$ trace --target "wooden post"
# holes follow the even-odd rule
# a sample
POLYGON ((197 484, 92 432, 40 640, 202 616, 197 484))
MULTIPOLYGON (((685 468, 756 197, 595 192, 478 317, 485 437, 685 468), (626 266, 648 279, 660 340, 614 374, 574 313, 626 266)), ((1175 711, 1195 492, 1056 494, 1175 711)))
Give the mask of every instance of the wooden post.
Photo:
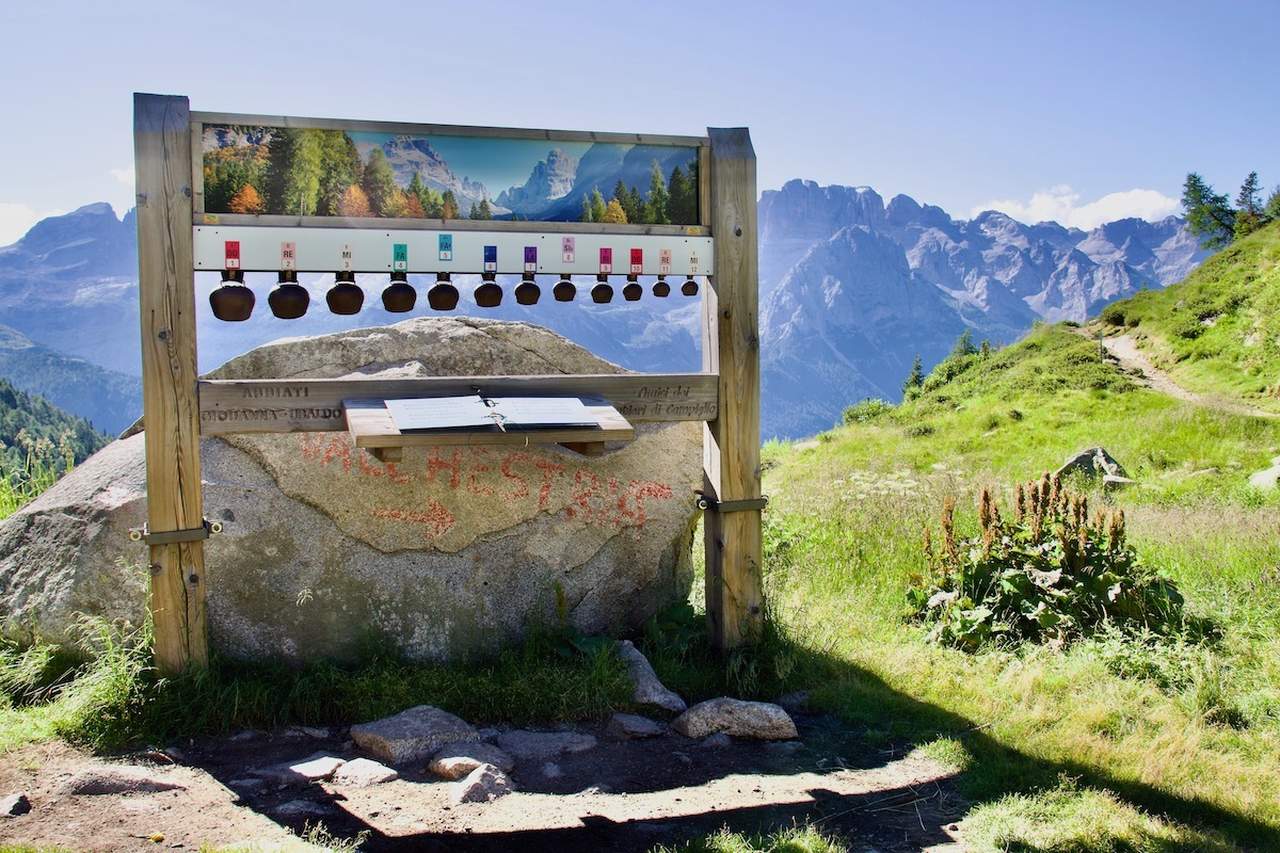
MULTIPOLYGON (((756 159, 746 128, 710 129, 710 222, 715 248, 715 271, 703 300, 703 366, 706 371, 718 373, 719 406, 717 419, 706 423, 704 438, 704 484, 708 493, 722 502, 760 498, 760 370, 759 363, 756 159)), ((759 509, 721 513, 709 511, 704 515, 707 615, 713 643, 725 650, 758 639, 763 624, 762 553, 761 517, 759 509)))
MULTIPOLYGON (((134 94, 134 124, 143 392, 149 533, 197 529, 203 525, 197 384, 196 337, 192 217, 192 150, 188 101, 185 97, 134 94)), ((149 546, 151 586, 150 607, 154 625, 154 650, 157 667, 164 675, 207 664, 203 541, 149 546)))

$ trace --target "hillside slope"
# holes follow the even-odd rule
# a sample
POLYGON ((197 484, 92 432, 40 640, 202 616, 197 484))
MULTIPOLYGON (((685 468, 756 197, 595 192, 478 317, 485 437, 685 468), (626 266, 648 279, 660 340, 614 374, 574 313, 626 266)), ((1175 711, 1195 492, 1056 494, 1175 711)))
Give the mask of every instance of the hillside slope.
POLYGON ((1280 412, 1280 223, 1275 223, 1235 243, 1211 258, 1182 281, 1163 290, 1143 292, 1109 306, 1090 328, 1107 335, 1129 335, 1157 367, 1166 371, 1180 384, 1194 392, 1237 400, 1271 412, 1280 412))
POLYGON ((21 467, 25 462, 28 449, 25 445, 45 444, 44 456, 51 456, 63 442, 78 463, 106 444, 109 438, 95 430, 86 420, 67 413, 40 397, 19 390, 0 377, 0 470, 12 466, 21 467))

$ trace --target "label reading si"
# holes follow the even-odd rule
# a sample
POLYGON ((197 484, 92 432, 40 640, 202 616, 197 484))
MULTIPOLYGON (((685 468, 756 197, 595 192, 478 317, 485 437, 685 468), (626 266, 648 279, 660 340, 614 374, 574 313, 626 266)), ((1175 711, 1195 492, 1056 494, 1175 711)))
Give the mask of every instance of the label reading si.
POLYGON ((496 272, 497 266, 497 245, 487 245, 483 247, 483 272, 496 272))
POLYGON ((240 267, 240 241, 224 241, 224 268, 228 270, 238 270, 240 267))
POLYGON ((524 249, 524 272, 531 273, 537 271, 537 246, 526 246, 524 249))
POLYGON ((612 248, 605 247, 599 249, 599 272, 603 274, 608 274, 612 272, 612 248))
POLYGON ((453 242, 451 234, 438 234, 438 259, 442 261, 452 261, 452 250, 453 242))
POLYGON ((672 254, 670 249, 661 249, 659 256, 659 274, 666 275, 670 273, 671 265, 671 260, 672 254))
POLYGON ((280 249, 280 269, 284 271, 291 271, 296 269, 296 244, 293 242, 282 242, 280 249))
POLYGON ((344 244, 341 251, 341 271, 345 272, 349 272, 353 270, 353 253, 350 244, 344 244))
POLYGON ((397 243, 393 245, 393 271, 402 272, 406 272, 408 265, 408 246, 404 243, 397 243))
POLYGON ((574 264, 576 256, 576 238, 571 236, 562 237, 562 262, 566 264, 574 264))
POLYGON ((643 249, 639 248, 630 248, 630 259, 629 272, 634 275, 642 273, 643 267, 643 249))

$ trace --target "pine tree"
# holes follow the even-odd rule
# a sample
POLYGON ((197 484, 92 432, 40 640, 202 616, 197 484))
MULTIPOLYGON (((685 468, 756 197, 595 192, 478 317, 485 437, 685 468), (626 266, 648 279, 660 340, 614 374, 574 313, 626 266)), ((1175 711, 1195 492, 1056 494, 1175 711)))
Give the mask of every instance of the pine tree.
POLYGON ((1258 229, 1263 223, 1263 209, 1259 196, 1260 191, 1258 175, 1255 170, 1248 175, 1241 187, 1236 200, 1236 215, 1233 229, 1234 237, 1239 239, 1258 229))
POLYGON ((293 215, 314 215, 317 211, 317 204, 323 172, 323 132, 312 129, 299 129, 287 128, 274 131, 269 142, 266 171, 264 179, 266 193, 265 208, 273 213, 293 215))
POLYGON ((424 212, 420 215, 425 216, 427 189, 421 178, 420 172, 415 170, 407 188, 408 193, 418 200, 417 206, 424 212))
POLYGON ((1263 214, 1265 222, 1280 221, 1280 186, 1277 186, 1269 197, 1264 207, 1263 214))
POLYGON ((445 190, 442 197, 441 204, 441 218, 446 219, 457 219, 459 216, 459 210, 456 198, 451 190, 445 190))
POLYGON ((627 224, 627 219, 626 214, 619 200, 615 198, 609 201, 601 221, 614 224, 627 224))
POLYGON ((337 211, 338 215, 349 217, 367 217, 372 215, 367 196, 359 184, 352 183, 341 195, 337 211))
POLYGON ((639 221, 636 210, 633 208, 629 192, 624 182, 620 179, 616 182, 611 199, 618 201, 627 217, 627 222, 635 222, 639 221))
POLYGON ((988 358, 992 353, 993 349, 990 340, 985 339, 980 343, 979 353, 982 358, 988 358))
POLYGON ((442 218, 443 214, 443 200, 440 193, 428 187, 425 187, 421 196, 421 201, 425 216, 429 218, 442 218))
POLYGON ((1202 246, 1208 249, 1217 249, 1229 244, 1234 239, 1235 211, 1230 207, 1226 194, 1218 194, 1196 173, 1189 173, 1184 183, 1182 203, 1191 232, 1199 238, 1202 246))
POLYGON ((401 216, 409 218, 425 218, 425 212, 418 194, 406 190, 402 192, 402 209, 401 216))
POLYGON ((489 220, 493 219, 492 208, 487 198, 482 198, 479 203, 477 209, 477 215, 475 218, 483 220, 489 220))
POLYGON ((365 167, 362 185, 375 215, 385 217, 394 216, 396 210, 399 206, 400 192, 395 182, 393 171, 381 148, 375 148, 370 153, 369 160, 365 167))
POLYGON ((697 224, 696 189, 693 180, 677 165, 672 171, 669 183, 669 189, 668 218, 672 223, 686 225, 697 224))
POLYGON ((598 188, 593 189, 591 196, 592 222, 605 222, 606 204, 604 199, 598 188))
POLYGON ((316 131, 320 142, 322 165, 317 202, 317 212, 322 215, 333 215, 337 213, 341 198, 347 187, 361 179, 363 172, 363 165, 354 143, 344 131, 316 131))
POLYGON ((585 222, 594 222, 591 200, 589 196, 584 194, 582 200, 582 208, 580 221, 585 222))
POLYGON ((479 220, 477 204, 473 201, 470 207, 468 218, 472 220, 479 220))
POLYGON ((917 354, 914 359, 912 365, 911 370, 903 385, 904 398, 911 399, 923 384, 924 378, 921 356, 917 354))
POLYGON ((955 343, 949 357, 956 357, 969 356, 979 352, 973 343, 971 330, 965 329, 955 343))
POLYGON ((230 200, 227 206, 229 212, 244 214, 260 214, 264 212, 264 204, 259 192, 250 184, 245 184, 230 200))
POLYGON ((653 224, 668 224, 670 220, 668 213, 669 194, 662 171, 656 159, 652 162, 649 192, 644 221, 653 224))

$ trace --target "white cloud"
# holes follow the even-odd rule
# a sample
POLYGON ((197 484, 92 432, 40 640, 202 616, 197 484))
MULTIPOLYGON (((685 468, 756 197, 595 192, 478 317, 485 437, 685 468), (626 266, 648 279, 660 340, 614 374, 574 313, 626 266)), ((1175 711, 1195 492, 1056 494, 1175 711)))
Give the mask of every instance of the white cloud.
POLYGON ((986 210, 997 210, 1025 223, 1032 224, 1050 219, 1068 227, 1075 227, 1088 230, 1104 223, 1124 218, 1133 217, 1154 221, 1176 212, 1180 206, 1178 200, 1151 189, 1135 189, 1107 194, 1091 202, 1080 204, 1081 196, 1065 183, 1034 193, 1029 201, 1007 200, 993 200, 973 208, 970 214, 974 216, 986 210))
POLYGON ((112 177, 118 182, 132 188, 135 184, 135 171, 134 167, 130 166, 125 168, 114 168, 109 170, 112 177))
POLYGON ((0 246, 6 246, 15 242, 22 237, 31 226, 41 219, 62 213, 62 211, 50 211, 40 212, 23 203, 0 202, 0 246))

